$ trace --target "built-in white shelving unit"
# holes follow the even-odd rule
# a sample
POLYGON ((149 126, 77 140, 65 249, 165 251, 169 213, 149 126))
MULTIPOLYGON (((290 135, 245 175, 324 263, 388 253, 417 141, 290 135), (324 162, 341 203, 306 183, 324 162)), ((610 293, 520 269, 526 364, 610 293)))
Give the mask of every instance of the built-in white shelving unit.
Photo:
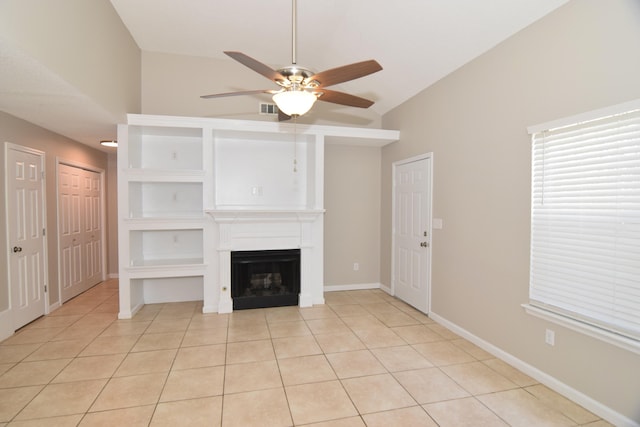
POLYGON ((301 283, 300 305, 323 304, 322 262, 324 150, 326 142, 379 146, 398 140, 399 132, 379 129, 296 125, 282 123, 162 116, 128 115, 128 123, 118 126, 118 179, 120 318, 129 318, 146 303, 195 300, 203 300, 204 312, 231 312, 229 258, 232 250, 301 248, 301 283))

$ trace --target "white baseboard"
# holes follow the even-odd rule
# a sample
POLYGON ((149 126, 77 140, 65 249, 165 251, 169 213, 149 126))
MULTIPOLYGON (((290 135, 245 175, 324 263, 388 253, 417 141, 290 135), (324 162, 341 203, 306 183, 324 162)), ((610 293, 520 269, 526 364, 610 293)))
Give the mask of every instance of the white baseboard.
POLYGON ((210 306, 203 306, 202 311, 203 314, 216 313, 218 313, 218 308, 217 303, 216 305, 210 306))
POLYGON ((324 291, 326 292, 341 291, 358 290, 379 289, 382 285, 378 283, 362 283, 360 284, 354 284, 332 285, 324 285, 324 291))
POLYGON ((490 343, 474 335, 466 330, 431 311, 429 315, 434 321, 442 325, 481 348, 533 378, 553 390, 570 399, 597 415, 618 427, 640 427, 639 423, 621 414, 609 407, 562 382, 556 378, 521 360, 490 343))
POLYGON ((135 314, 145 305, 143 304, 138 304, 131 309, 131 311, 126 311, 120 310, 118 314, 118 319, 132 319, 135 314))
POLYGON ((392 296, 394 296, 394 294, 393 290, 389 287, 383 284, 380 284, 380 289, 387 293, 388 294, 392 296))
POLYGON ((107 275, 107 279, 117 279, 119 278, 119 274, 117 273, 110 273, 107 275))
POLYGON ((47 314, 49 314, 61 307, 61 303, 59 301, 49 305, 47 314))
POLYGON ((13 324, 12 314, 10 308, 1 312, 0 313, 0 341, 8 338, 14 334, 14 331, 12 326, 13 324))

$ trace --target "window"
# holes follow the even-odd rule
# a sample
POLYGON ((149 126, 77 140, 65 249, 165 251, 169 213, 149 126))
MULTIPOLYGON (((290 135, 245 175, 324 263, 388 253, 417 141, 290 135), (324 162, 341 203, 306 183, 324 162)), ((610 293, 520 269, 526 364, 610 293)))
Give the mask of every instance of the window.
POLYGON ((597 118, 576 118, 572 124, 543 125, 529 131, 532 135, 532 195, 531 220, 530 301, 527 310, 536 314, 546 313, 557 320, 565 320, 578 329, 591 331, 593 335, 607 335, 609 340, 626 342, 638 352, 640 348, 640 102, 626 104, 624 110, 601 112, 597 118))

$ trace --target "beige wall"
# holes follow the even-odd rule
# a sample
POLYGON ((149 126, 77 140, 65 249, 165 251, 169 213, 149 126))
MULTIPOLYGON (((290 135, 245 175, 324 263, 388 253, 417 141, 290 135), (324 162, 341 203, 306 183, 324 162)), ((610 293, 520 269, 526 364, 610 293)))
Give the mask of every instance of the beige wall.
POLYGON ((107 111, 114 115, 116 122, 124 122, 126 113, 140 112, 140 51, 108 0, 1 0, 0 5, 0 36, 16 46, 64 79, 107 111))
MULTIPOLYGON (((58 1, 38 0, 3 0, 0 4, 0 37, 40 63, 72 85, 114 116, 114 136, 116 124, 125 121, 127 112, 140 112, 140 51, 108 0, 62 0, 58 1)), ((3 113, 1 117, 0 135, 4 140, 45 151, 47 162, 47 228, 51 230, 56 228, 55 190, 55 156, 105 169, 107 173, 106 187, 109 213, 115 209, 115 165, 108 168, 107 154, 91 148, 3 113)), ((50 303, 58 302, 57 240, 51 234, 48 239, 49 255, 49 265, 50 303)), ((117 222, 109 221, 107 226, 109 250, 108 257, 108 273, 113 274, 117 271, 117 222)), ((8 307, 7 288, 3 285, 0 290, 0 310, 8 307)), ((6 278, 6 247, 0 253, 2 259, 0 275, 6 278)))
POLYGON ((528 126, 631 100, 640 96, 640 3, 634 0, 574 0, 460 69, 383 117, 383 127, 401 129, 401 142, 382 148, 381 281, 390 284, 391 212, 391 162, 426 152, 434 152, 434 186, 433 215, 443 219, 443 228, 433 232, 432 310, 438 315, 631 419, 640 421, 640 356, 527 315, 521 307, 528 299, 530 180, 530 140, 526 130, 528 126), (556 344, 553 348, 544 343, 545 327, 556 330, 556 344))
MULTIPOLYGON (((50 304, 59 302, 57 219, 57 194, 56 159, 63 161, 72 161, 107 171, 107 154, 36 126, 30 123, 4 113, 0 112, 0 141, 3 145, 0 155, 0 164, 5 165, 4 143, 7 142, 39 150, 45 152, 45 164, 46 208, 47 216, 46 227, 47 231, 48 271, 49 298, 50 304)), ((9 306, 8 289, 5 279, 7 275, 7 245, 0 245, 0 275, 3 279, 0 288, 0 311, 6 310, 9 306)), ((0 241, 7 242, 6 225, 6 212, 3 208, 0 212, 0 241)), ((3 172, 0 176, 0 188, 5 188, 5 172, 3 166, 3 172)), ((116 191, 107 182, 105 186, 107 193, 116 191)))
POLYGON ((380 246, 379 232, 380 220, 380 166, 381 152, 379 148, 336 145, 327 145, 325 151, 325 190, 324 199, 325 205, 324 280, 326 286, 362 284, 379 284, 379 268, 378 257, 380 246), (354 272, 353 263, 359 263, 359 270, 354 272))
POLYGON ((118 219, 117 196, 117 156, 115 151, 108 155, 107 163, 106 186, 107 190, 106 199, 106 219, 108 230, 107 240, 108 252, 106 271, 108 277, 117 277, 118 273, 118 219))

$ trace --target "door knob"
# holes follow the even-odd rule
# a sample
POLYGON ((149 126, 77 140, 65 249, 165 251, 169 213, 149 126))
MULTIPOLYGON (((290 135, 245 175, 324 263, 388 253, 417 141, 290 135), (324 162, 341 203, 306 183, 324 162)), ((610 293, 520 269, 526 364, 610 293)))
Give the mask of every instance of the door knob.
POLYGON ((13 246, 13 251, 14 253, 21 252, 22 250, 22 248, 20 247, 15 246, 14 248, 13 246))
POLYGON ((420 245, 422 247, 427 247, 429 246, 428 243, 429 242, 421 242, 420 245))

